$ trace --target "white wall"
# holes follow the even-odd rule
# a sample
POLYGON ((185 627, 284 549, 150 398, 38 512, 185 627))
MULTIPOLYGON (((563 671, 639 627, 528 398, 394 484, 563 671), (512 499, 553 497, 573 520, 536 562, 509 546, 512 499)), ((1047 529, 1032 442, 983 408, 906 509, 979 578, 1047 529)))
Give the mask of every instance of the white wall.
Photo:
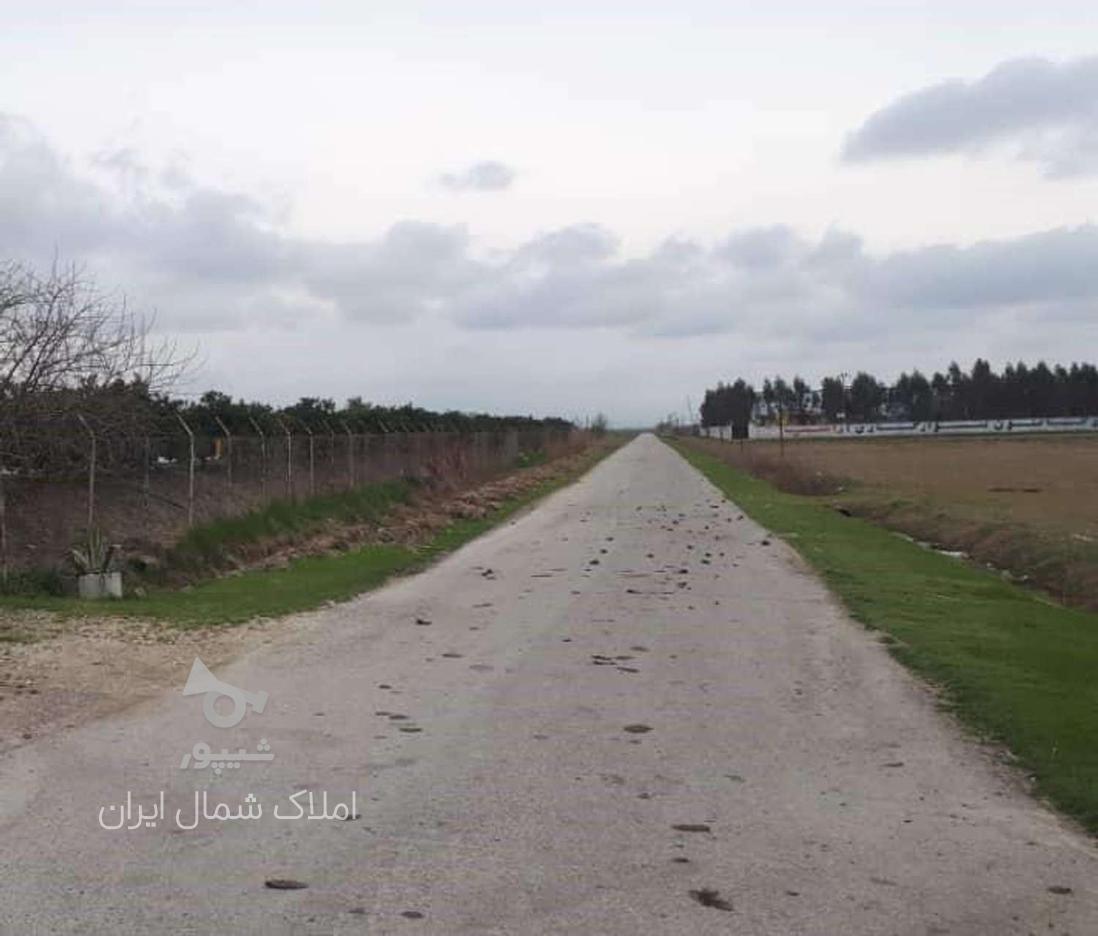
MULTIPOLYGON (((1017 419, 923 422, 900 422, 801 425, 785 426, 784 435, 787 440, 806 438, 865 438, 931 435, 971 435, 986 434, 993 435, 1098 431, 1098 416, 1082 417, 1058 417, 1042 419, 1021 418, 1017 419)), ((779 439, 779 429, 775 426, 759 426, 751 425, 750 439, 779 439)), ((731 439, 731 430, 728 426, 702 428, 701 433, 711 438, 731 439)))

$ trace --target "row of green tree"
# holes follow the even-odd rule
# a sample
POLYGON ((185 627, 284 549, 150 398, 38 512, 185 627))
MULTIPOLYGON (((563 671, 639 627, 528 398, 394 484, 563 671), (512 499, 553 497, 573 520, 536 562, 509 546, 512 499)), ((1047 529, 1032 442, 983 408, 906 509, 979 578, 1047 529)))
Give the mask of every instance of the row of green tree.
POLYGON ((294 431, 308 430, 317 433, 352 431, 374 433, 435 431, 472 432, 516 428, 571 428, 571 422, 560 418, 539 419, 531 416, 500 416, 483 413, 467 413, 454 410, 434 411, 408 403, 398 406, 382 406, 367 402, 358 396, 348 399, 342 407, 330 398, 302 397, 292 405, 276 407, 269 404, 236 400, 219 391, 208 391, 192 402, 185 403, 175 400, 162 401, 161 405, 178 411, 193 429, 215 435, 220 433, 219 419, 232 433, 254 434, 254 423, 264 430, 279 429, 281 421, 294 431))
POLYGON ((49 474, 84 465, 90 437, 97 439, 99 463, 103 469, 122 468, 147 456, 149 442, 160 455, 186 438, 182 422, 199 438, 213 439, 224 435, 281 437, 285 431, 299 436, 311 433, 317 436, 433 432, 469 432, 511 430, 570 430, 574 424, 564 419, 429 410, 409 403, 401 406, 377 406, 354 396, 340 407, 331 399, 305 397, 288 406, 238 400, 218 391, 208 391, 192 401, 152 391, 143 382, 117 380, 106 386, 87 381, 76 387, 43 391, 8 400, 0 393, 0 468, 49 474))
POLYGON ((944 373, 937 372, 929 378, 917 370, 902 374, 891 385, 866 372, 859 372, 848 382, 844 375, 825 377, 816 388, 798 376, 787 382, 783 377, 767 378, 759 391, 742 378, 706 391, 700 412, 702 426, 747 425, 749 421, 770 422, 781 419, 794 423, 897 420, 932 421, 1098 415, 1098 369, 1092 363, 1048 366, 1043 360, 1032 367, 1022 362, 1006 365, 1000 374, 985 360, 978 359, 967 373, 954 361, 944 373))

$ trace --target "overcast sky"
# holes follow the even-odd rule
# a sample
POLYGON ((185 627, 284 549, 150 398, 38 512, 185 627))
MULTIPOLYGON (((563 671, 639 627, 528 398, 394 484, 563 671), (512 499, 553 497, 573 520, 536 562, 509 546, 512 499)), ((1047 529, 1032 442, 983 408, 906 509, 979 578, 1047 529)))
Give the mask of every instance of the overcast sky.
POLYGON ((721 379, 798 373, 815 383, 824 373, 944 368, 952 358, 1092 360, 1098 353, 1098 7, 1092 2, 735 2, 724 0, 350 2, 0 1, 0 258, 76 261, 201 350, 203 364, 190 386, 286 403, 306 394, 451 408, 577 416, 603 409, 617 424, 649 424, 721 379))

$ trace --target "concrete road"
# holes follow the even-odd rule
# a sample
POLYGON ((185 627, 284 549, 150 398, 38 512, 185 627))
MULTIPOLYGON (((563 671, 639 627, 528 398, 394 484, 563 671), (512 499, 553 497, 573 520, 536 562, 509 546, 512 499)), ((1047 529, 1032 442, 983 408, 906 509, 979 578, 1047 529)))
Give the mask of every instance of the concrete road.
POLYGON ((891 934, 1098 934, 1098 863, 1093 845, 1022 793, 1019 781, 936 711, 933 698, 842 612, 787 548, 750 521, 673 452, 647 435, 621 450, 580 482, 420 575, 344 605, 300 617, 288 638, 261 648, 216 676, 270 698, 234 728, 215 728, 204 719, 201 696, 182 697, 185 671, 159 702, 19 748, 0 761, 0 929, 5 933, 142 933, 891 934), (275 757, 213 772, 179 765, 198 743, 254 754, 263 738, 275 757), (355 791, 357 818, 326 817, 355 791), (206 815, 195 815, 194 791, 208 791, 206 815), (314 792, 313 819, 303 798, 289 800, 301 788, 314 792), (268 880, 308 885, 274 890, 268 880), (224 801, 232 818, 215 818, 224 801))

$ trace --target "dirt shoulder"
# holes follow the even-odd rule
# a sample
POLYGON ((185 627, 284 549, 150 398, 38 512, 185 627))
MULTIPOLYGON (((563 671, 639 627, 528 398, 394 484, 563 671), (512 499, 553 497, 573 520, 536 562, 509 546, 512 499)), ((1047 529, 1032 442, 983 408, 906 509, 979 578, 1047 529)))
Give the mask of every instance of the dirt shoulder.
POLYGON ((111 617, 65 618, 45 611, 4 612, 4 617, 16 617, 19 624, 41 635, 35 642, 0 644, 0 753, 54 729, 72 727, 91 718, 107 715, 158 695, 184 672, 197 654, 213 667, 258 644, 272 639, 285 625, 280 622, 257 622, 230 628, 223 627, 184 631, 158 623, 111 617))

